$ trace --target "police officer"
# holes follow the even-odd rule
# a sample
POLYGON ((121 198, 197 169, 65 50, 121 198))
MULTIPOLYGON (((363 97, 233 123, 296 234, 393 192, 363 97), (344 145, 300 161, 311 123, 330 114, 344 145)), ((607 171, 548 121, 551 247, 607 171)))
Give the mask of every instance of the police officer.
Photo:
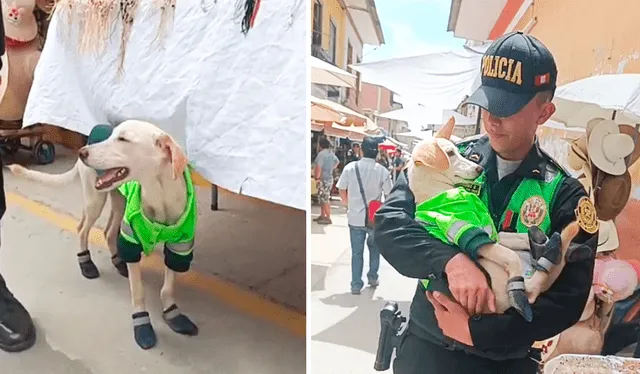
MULTIPOLYGON (((531 36, 516 32, 501 37, 488 48, 482 59, 482 84, 465 103, 481 107, 485 135, 459 145, 463 156, 485 167, 479 194, 487 204, 499 231, 526 234, 528 226, 537 225, 548 234, 560 231, 576 218, 581 228, 573 243, 589 247, 587 259, 567 264, 556 282, 532 304, 533 322, 527 322, 512 307, 503 314, 479 315, 482 305, 491 305, 495 300, 484 272, 460 250, 428 235, 423 227, 414 220, 416 203, 407 183, 406 174, 402 173, 388 199, 376 215, 374 238, 384 258, 398 271, 407 277, 429 279, 427 289, 419 283, 412 303, 407 331, 401 339, 393 367, 396 374, 492 374, 499 373, 530 374, 537 373, 539 352, 531 348, 532 344, 554 336, 577 322, 586 303, 592 280, 598 226, 594 208, 581 184, 569 175, 548 155, 542 150, 536 140, 536 129, 552 116, 555 110, 552 100, 556 86, 557 68, 552 54, 541 42, 531 36)), ((491 243, 484 240, 473 244, 479 247, 491 243)))

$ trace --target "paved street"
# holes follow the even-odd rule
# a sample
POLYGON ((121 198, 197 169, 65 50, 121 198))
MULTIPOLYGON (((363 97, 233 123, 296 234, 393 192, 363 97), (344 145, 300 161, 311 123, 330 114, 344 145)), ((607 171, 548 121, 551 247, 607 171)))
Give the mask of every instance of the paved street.
MULTIPOLYGON (((319 225, 312 223, 308 256, 311 262, 311 293, 309 331, 311 337, 309 359, 314 374, 371 374, 376 373, 373 368, 379 333, 379 311, 387 301, 397 301, 405 316, 408 312, 408 308, 415 289, 415 281, 401 276, 382 258, 380 270, 380 286, 376 289, 365 288, 360 296, 350 295, 350 255, 349 232, 344 208, 340 206, 338 201, 333 201, 332 225, 319 225)), ((319 216, 319 207, 314 206, 312 210, 312 218, 319 216)), ((365 248, 365 275, 368 269, 368 254, 365 248)))
MULTIPOLYGON (((199 336, 190 338, 175 334, 162 322, 159 296, 163 263, 160 256, 151 256, 143 261, 146 300, 158 338, 157 347, 145 352, 136 346, 132 334, 129 283, 112 268, 102 235, 97 229, 90 237, 93 258, 101 272, 100 278, 91 281, 81 277, 75 257, 79 240, 74 231, 81 205, 76 184, 57 190, 20 181, 4 169, 8 206, 8 210, 2 221, 2 247, 0 251, 0 269, 11 289, 32 314, 38 330, 36 347, 19 354, 0 353, 1 374, 84 374, 148 373, 161 374, 237 374, 252 373, 275 374, 299 374, 305 371, 304 308, 304 257, 300 259, 305 247, 297 248, 305 231, 289 234, 268 230, 262 219, 274 220, 277 215, 291 229, 300 225, 292 221, 298 218, 265 203, 249 204, 245 198, 221 192, 219 213, 207 211, 207 191, 201 191, 200 228, 204 222, 210 225, 199 231, 200 238, 193 270, 177 279, 176 296, 180 308, 200 326, 199 336), (286 253, 275 253, 275 249, 290 251, 286 253), (255 227, 254 235, 245 234, 255 227)), ((58 172, 69 168, 72 160, 61 157, 61 162, 38 168, 58 172)))

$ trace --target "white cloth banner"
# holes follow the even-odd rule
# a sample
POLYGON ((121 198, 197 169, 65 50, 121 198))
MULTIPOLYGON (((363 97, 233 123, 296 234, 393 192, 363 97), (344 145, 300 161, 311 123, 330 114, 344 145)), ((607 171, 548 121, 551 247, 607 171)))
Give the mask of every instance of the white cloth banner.
POLYGON ((480 84, 480 71, 482 55, 488 46, 482 46, 475 49, 467 48, 412 57, 392 59, 356 65, 352 68, 361 73, 363 81, 385 87, 407 100, 432 108, 456 109, 466 95, 470 95, 480 84))
POLYGON ((122 26, 119 20, 102 55, 77 54, 78 29, 67 25, 65 14, 56 11, 51 22, 47 41, 37 68, 24 119, 25 125, 48 123, 86 134, 98 123, 116 124, 128 119, 148 120, 171 134, 185 147, 190 161, 197 171, 214 184, 231 191, 299 209, 306 209, 308 123, 306 119, 307 105, 307 2, 302 0, 269 0, 261 3, 253 29, 243 36, 235 0, 177 0, 173 25, 160 42, 156 41, 161 12, 151 6, 152 0, 140 0, 127 48, 122 77, 116 78, 122 26))

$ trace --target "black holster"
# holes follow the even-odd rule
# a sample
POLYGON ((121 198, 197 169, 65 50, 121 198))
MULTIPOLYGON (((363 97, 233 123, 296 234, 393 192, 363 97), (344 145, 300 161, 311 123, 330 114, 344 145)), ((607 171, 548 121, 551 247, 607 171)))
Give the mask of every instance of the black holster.
POLYGON ((378 346, 374 366, 374 370, 379 371, 385 371, 389 369, 391 365, 391 361, 394 349, 397 349, 400 341, 401 333, 402 328, 406 321, 406 317, 403 317, 398 309, 398 304, 394 302, 387 302, 380 313, 381 330, 380 331, 378 346))

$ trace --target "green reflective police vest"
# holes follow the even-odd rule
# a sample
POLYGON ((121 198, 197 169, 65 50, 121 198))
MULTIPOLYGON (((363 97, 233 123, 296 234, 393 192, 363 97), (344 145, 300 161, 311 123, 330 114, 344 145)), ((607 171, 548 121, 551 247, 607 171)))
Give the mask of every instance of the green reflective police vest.
POLYGON ((149 220, 144 214, 141 204, 141 187, 139 182, 131 181, 121 185, 118 189, 127 200, 125 212, 121 226, 120 234, 124 239, 133 244, 141 245, 145 255, 151 254, 158 243, 165 243, 169 250, 180 255, 188 255, 193 251, 195 233, 197 221, 197 213, 195 191, 189 168, 188 166, 183 174, 186 183, 187 197, 185 211, 177 222, 173 225, 166 225, 149 220))

